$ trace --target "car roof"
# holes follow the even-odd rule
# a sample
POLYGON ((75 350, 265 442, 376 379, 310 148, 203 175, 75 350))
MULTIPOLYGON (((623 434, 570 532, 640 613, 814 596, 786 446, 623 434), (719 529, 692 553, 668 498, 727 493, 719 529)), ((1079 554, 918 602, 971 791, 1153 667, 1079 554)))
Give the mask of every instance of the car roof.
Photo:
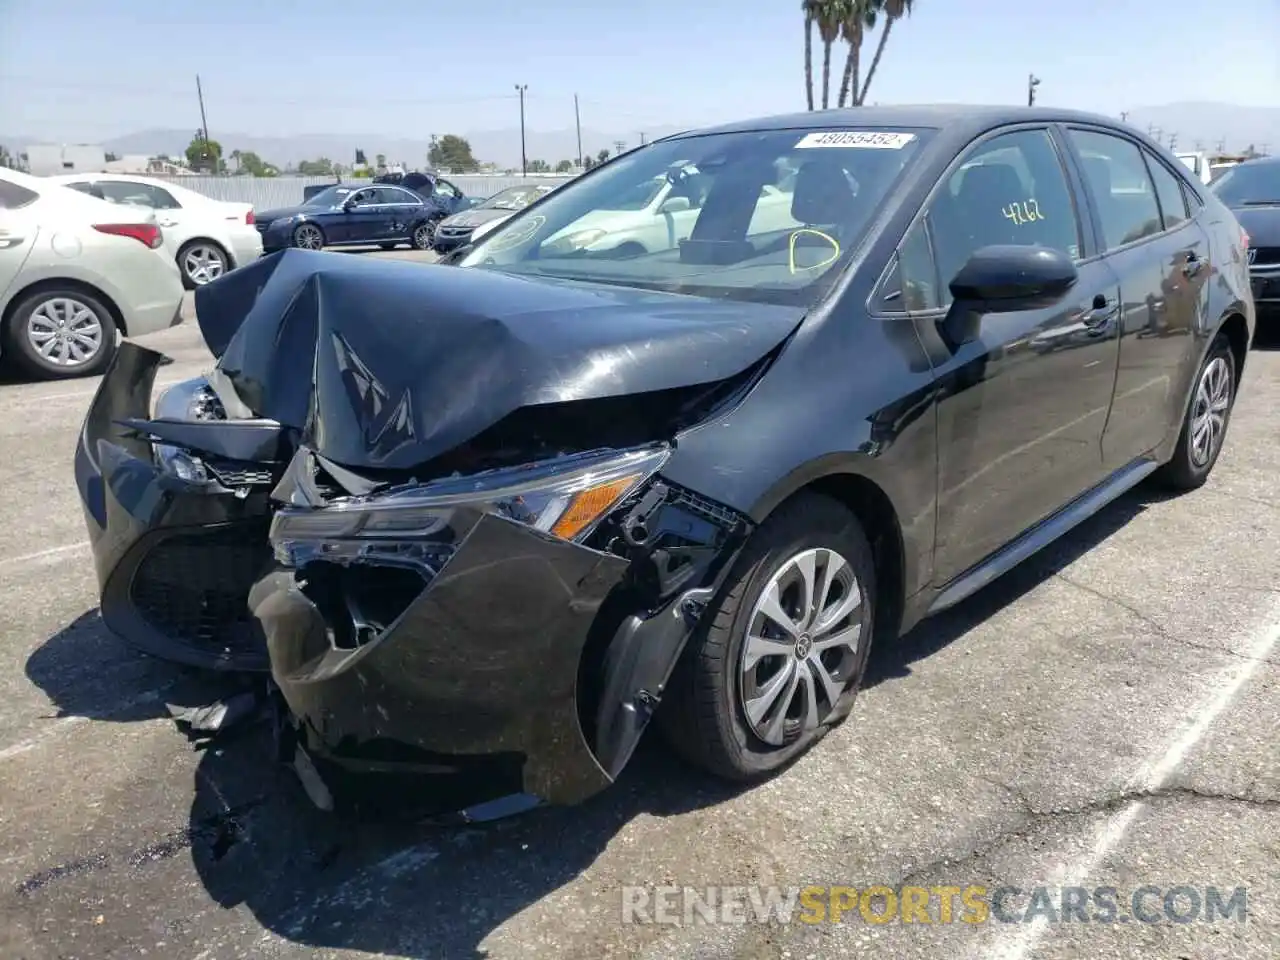
POLYGON ((1258 157, 1243 161, 1232 166, 1280 166, 1280 156, 1266 156, 1262 157, 1258 157))
POLYGON ((994 126, 1024 122, 1080 122, 1109 125, 1117 129, 1131 130, 1113 118, 1086 112, 1044 107, 1028 107, 1005 105, 932 104, 928 105, 878 106, 822 110, 769 116, 674 134, 669 139, 718 133, 751 132, 794 129, 819 130, 834 126, 903 127, 929 128, 961 133, 979 133, 994 126))

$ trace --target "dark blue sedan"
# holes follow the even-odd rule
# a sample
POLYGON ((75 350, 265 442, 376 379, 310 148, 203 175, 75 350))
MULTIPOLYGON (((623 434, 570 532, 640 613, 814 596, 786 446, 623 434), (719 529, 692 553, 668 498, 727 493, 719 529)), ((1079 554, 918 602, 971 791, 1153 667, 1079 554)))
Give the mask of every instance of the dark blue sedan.
POLYGON ((327 246, 360 245, 378 245, 387 250, 407 242, 417 249, 426 250, 432 246, 437 225, 442 219, 464 208, 467 202, 460 190, 443 179, 436 178, 422 192, 391 184, 363 186, 337 184, 311 197, 299 206, 256 213, 256 225, 262 236, 264 253, 287 248, 321 249, 327 246))

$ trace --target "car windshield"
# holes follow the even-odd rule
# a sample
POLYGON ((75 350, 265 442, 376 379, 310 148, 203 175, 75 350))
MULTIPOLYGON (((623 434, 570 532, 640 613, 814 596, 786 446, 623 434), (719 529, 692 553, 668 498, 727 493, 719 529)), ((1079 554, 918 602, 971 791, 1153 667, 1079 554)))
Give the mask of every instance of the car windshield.
POLYGON ((497 269, 514 274, 592 281, 656 290, 768 302, 806 304, 820 297, 839 275, 905 168, 911 163, 932 131, 849 128, 816 131, 778 130, 696 135, 661 141, 623 155, 600 169, 559 188, 535 209, 519 213, 481 242, 461 261, 461 266, 497 269))
POLYGON ((502 191, 475 204, 475 209, 486 209, 517 210, 522 209, 547 192, 548 188, 540 186, 517 186, 502 191))
POLYGON ((1224 203, 1234 206, 1280 204, 1280 162, 1254 164, 1244 163, 1230 168, 1211 184, 1210 188, 1224 203))
POLYGON ((306 205, 331 207, 340 205, 356 189, 348 186, 333 186, 315 195, 306 201, 306 205))

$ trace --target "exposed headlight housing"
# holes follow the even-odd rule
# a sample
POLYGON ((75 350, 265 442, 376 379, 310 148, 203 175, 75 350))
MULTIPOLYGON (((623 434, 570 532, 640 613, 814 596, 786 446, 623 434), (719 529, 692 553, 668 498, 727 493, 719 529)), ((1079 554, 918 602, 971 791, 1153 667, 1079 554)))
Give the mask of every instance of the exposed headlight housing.
MULTIPOLYGON (((153 415, 155 419, 203 421, 204 420, 226 420, 225 409, 206 378, 201 377, 176 384, 165 391, 155 401, 153 415)), ((188 452, 176 447, 164 444, 155 444, 152 449, 156 464, 169 473, 188 482, 205 483, 211 479, 202 461, 188 452)))
POLYGON ((276 513, 270 535, 279 562, 295 569, 314 559, 345 563, 365 561, 412 565, 430 574, 436 573, 477 520, 484 514, 495 514, 569 541, 583 541, 605 515, 659 471, 671 452, 666 445, 625 451, 608 451, 570 456, 528 465, 393 489, 384 493, 337 502, 321 508, 285 507, 276 513))

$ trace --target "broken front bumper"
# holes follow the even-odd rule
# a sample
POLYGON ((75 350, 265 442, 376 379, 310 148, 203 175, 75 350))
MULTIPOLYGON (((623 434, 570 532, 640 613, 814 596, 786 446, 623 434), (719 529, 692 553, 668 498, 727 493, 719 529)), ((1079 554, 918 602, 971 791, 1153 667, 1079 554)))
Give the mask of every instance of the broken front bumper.
POLYGON ((241 425, 228 421, 204 425, 149 420, 155 375, 164 356, 129 342, 121 347, 92 401, 75 452, 75 473, 101 594, 101 615, 109 629, 140 649, 163 658, 211 669, 265 670, 265 639, 246 605, 249 588, 270 564, 268 496, 272 481, 271 465, 252 458, 263 454, 260 431, 241 432, 241 425), (196 432, 210 452, 178 459, 189 465, 198 464, 204 479, 190 480, 164 465, 145 426, 164 432, 196 432), (240 431, 228 443, 227 431, 240 431))
MULTIPOLYGON (((632 753, 728 553, 733 517, 723 527, 689 512, 690 502, 660 482, 634 482, 611 508, 611 520, 578 539, 552 534, 559 526, 542 513, 541 480, 523 482, 518 496, 431 495, 392 511, 379 496, 359 498, 363 516, 327 507, 282 510, 273 525, 272 540, 279 567, 254 586, 249 603, 265 629, 273 677, 289 708, 288 745, 300 749, 304 782, 317 770, 325 787, 311 798, 326 807, 351 774, 436 775, 449 783, 452 809, 518 795, 558 804, 577 803, 611 784, 632 753), (644 603, 638 584, 655 552, 649 545, 664 544, 663 568, 681 568, 673 589, 652 591, 660 603, 644 603), (674 557, 680 537, 702 554, 684 566, 674 557), (625 556, 616 551, 623 535, 640 547, 625 556), (507 512, 514 502, 538 515, 518 518, 507 512)), ((579 473, 602 486, 602 471, 579 473)), ((287 474, 276 496, 292 484, 287 474)))

